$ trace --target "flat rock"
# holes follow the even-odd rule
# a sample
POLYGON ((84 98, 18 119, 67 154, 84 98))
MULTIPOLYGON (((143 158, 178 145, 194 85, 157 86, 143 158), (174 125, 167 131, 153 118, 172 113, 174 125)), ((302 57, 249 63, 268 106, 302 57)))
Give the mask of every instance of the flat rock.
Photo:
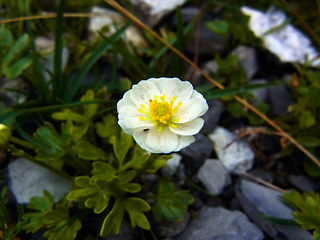
POLYGON ((35 164, 23 158, 18 158, 11 162, 8 166, 9 184, 9 188, 15 196, 18 203, 28 203, 31 197, 36 196, 43 196, 43 191, 46 190, 52 194, 55 202, 56 202, 66 195, 71 189, 71 182, 70 182, 35 164))
POLYGON ((130 0, 130 2, 134 5, 136 9, 135 11, 138 15, 140 19, 141 20, 147 25, 151 27, 157 24, 162 17, 168 13, 175 9, 180 5, 182 5, 188 0, 130 0))
POLYGON ((162 169, 162 173, 165 175, 171 176, 175 173, 177 169, 180 164, 182 157, 182 156, 176 153, 172 153, 172 158, 168 160, 167 160, 166 164, 162 169))
POLYGON ((237 136, 233 133, 222 127, 217 127, 213 133, 208 136, 213 142, 214 148, 217 154, 218 158, 223 164, 226 168, 228 170, 233 173, 240 173, 244 172, 248 170, 252 167, 254 159, 254 153, 250 147, 245 141, 241 140, 236 141, 231 144, 227 147, 226 146, 234 140, 237 136))
POLYGON ((211 159, 207 159, 200 169, 199 170, 197 174, 197 176, 202 183, 208 191, 210 193, 213 195, 218 195, 222 192, 225 187, 231 184, 231 178, 229 173, 221 162, 222 161, 211 159))
POLYGON ((288 114, 288 108, 293 102, 292 98, 291 98, 289 90, 283 85, 279 85, 275 86, 268 88, 270 101, 271 105, 271 110, 272 114, 276 115, 280 115, 280 114, 284 115, 288 114))
POLYGON ((220 207, 213 208, 209 207, 203 207, 197 214, 194 219, 190 221, 187 227, 184 232, 175 239, 180 240, 245 240, 264 240, 264 235, 262 231, 252 223, 249 220, 246 215, 239 211, 230 211, 220 207))
POLYGON ((293 220, 292 210, 281 201, 280 198, 281 193, 273 189, 268 188, 247 180, 242 180, 237 183, 236 188, 236 196, 241 206, 254 222, 270 236, 274 239, 301 240, 311 240, 312 238, 311 234, 307 231, 303 229, 298 226, 294 226, 282 225, 274 223, 263 218, 263 215, 288 220, 293 220))

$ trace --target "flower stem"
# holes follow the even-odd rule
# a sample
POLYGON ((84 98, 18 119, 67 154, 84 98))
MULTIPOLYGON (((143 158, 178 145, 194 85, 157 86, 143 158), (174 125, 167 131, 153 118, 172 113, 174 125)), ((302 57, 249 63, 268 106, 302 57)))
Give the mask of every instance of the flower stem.
POLYGON ((31 143, 21 139, 17 138, 13 136, 12 135, 9 139, 10 142, 16 144, 17 144, 24 147, 31 149, 35 149, 36 147, 35 145, 31 143))

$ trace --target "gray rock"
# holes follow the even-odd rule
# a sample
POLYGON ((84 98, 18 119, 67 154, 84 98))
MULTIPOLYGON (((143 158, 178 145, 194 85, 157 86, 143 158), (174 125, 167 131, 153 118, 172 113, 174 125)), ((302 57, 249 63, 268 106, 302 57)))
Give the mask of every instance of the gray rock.
POLYGON ((232 54, 238 57, 240 65, 244 70, 246 74, 247 79, 251 79, 258 70, 259 68, 258 62, 256 54, 256 49, 252 47, 242 46, 238 46, 237 48, 232 51, 232 54))
POLYGON ((245 214, 239 211, 230 211, 225 209, 221 207, 213 208, 207 207, 203 207, 189 224, 184 232, 175 239, 180 240, 245 240, 260 240, 264 239, 263 232, 257 228, 254 224, 249 221, 245 214))
POLYGON ((303 192, 312 191, 318 191, 319 188, 317 183, 315 182, 310 178, 304 175, 290 175, 288 179, 291 184, 296 188, 303 192))
POLYGON ((287 110, 289 105, 293 104, 293 101, 291 97, 288 89, 283 85, 278 85, 270 88, 268 88, 271 106, 271 112, 275 115, 285 115, 288 113, 287 110))
POLYGON ((199 170, 197 174, 197 176, 203 184, 210 194, 214 195, 218 195, 222 192, 225 187, 231 184, 231 178, 229 173, 223 165, 219 160, 209 159, 208 158, 199 170))
POLYGON ((203 118, 205 122, 202 131, 206 132, 207 133, 211 133, 216 127, 220 119, 221 115, 225 110, 225 107, 223 103, 219 100, 210 100, 208 101, 209 109, 202 118, 203 118))
POLYGON ((248 144, 244 140, 239 140, 233 143, 227 147, 226 146, 230 143, 236 138, 235 134, 222 127, 217 127, 213 133, 208 136, 213 142, 214 148, 217 154, 218 158, 229 171, 233 173, 239 173, 244 172, 248 170, 252 167, 254 159, 254 154, 252 150, 248 144))
POLYGON ((165 175, 171 176, 175 173, 177 169, 180 164, 182 158, 179 154, 175 153, 172 153, 172 158, 167 161, 165 166, 162 169, 162 173, 165 175))
POLYGON ((140 19, 141 20, 147 25, 150 27, 156 25, 163 16, 175 9, 180 5, 182 5, 187 1, 185 0, 130 0, 130 1, 135 7, 135 11, 140 19))
POLYGON ((198 165, 200 166, 195 166, 196 169, 200 167, 205 159, 209 158, 213 151, 213 147, 211 142, 210 141, 206 136, 201 133, 195 135, 195 142, 189 146, 181 150, 180 153, 185 156, 192 159, 194 164, 198 165))
POLYGON ((36 196, 43 196, 43 191, 46 190, 52 194, 56 203, 60 199, 71 190, 71 182, 68 181, 50 172, 44 168, 37 165, 23 158, 18 158, 12 162, 8 165, 9 185, 10 190, 15 196, 18 203, 28 203, 31 197, 36 196))
MULTIPOLYGON (((250 91, 254 96, 256 98, 251 102, 256 106, 259 102, 263 102, 267 101, 268 96, 268 92, 269 92, 268 88, 259 88, 261 89, 257 89, 250 91)), ((250 84, 263 84, 269 82, 265 79, 252 79, 250 82, 250 84)))
POLYGON ((236 184, 236 196, 240 204, 253 221, 271 237, 274 239, 301 240, 311 240, 312 238, 311 234, 307 231, 297 226, 291 226, 276 224, 263 218, 263 215, 289 220, 293 220, 292 213, 291 215, 292 210, 281 201, 280 198, 281 193, 277 191, 260 185, 246 180, 242 180, 236 184))
POLYGON ((119 234, 109 234, 105 237, 101 239, 103 240, 131 240, 135 239, 132 227, 126 224, 121 224, 119 234))

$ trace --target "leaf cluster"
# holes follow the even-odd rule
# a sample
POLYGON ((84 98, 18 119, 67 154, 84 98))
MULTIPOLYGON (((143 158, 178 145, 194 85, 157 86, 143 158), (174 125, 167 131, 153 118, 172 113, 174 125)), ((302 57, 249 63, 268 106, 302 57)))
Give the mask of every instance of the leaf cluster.
POLYGON ((294 209, 292 213, 293 217, 294 217, 294 221, 304 228, 310 230, 314 230, 313 235, 315 240, 320 238, 320 201, 319 194, 314 192, 308 192, 300 193, 295 190, 291 190, 291 191, 282 195, 282 199, 290 206, 294 209))

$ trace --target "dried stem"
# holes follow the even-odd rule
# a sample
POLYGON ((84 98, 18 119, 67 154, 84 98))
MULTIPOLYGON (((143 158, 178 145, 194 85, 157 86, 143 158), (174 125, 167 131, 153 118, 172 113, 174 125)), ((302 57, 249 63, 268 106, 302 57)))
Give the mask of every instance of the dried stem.
MULTIPOLYGON (((226 88, 224 86, 212 78, 207 74, 199 67, 195 64, 181 52, 162 38, 155 32, 152 30, 142 22, 129 12, 120 5, 113 0, 104 0, 117 10, 128 18, 137 25, 147 31, 174 52, 189 64, 196 70, 204 77, 218 88, 222 89, 226 88)), ((294 139, 291 135, 284 131, 282 128, 261 112, 246 101, 238 96, 234 96, 234 98, 256 114, 264 120, 271 126, 281 133, 281 135, 288 139, 289 141, 299 149, 307 156, 318 166, 320 167, 320 163, 315 156, 311 153, 294 139)))

